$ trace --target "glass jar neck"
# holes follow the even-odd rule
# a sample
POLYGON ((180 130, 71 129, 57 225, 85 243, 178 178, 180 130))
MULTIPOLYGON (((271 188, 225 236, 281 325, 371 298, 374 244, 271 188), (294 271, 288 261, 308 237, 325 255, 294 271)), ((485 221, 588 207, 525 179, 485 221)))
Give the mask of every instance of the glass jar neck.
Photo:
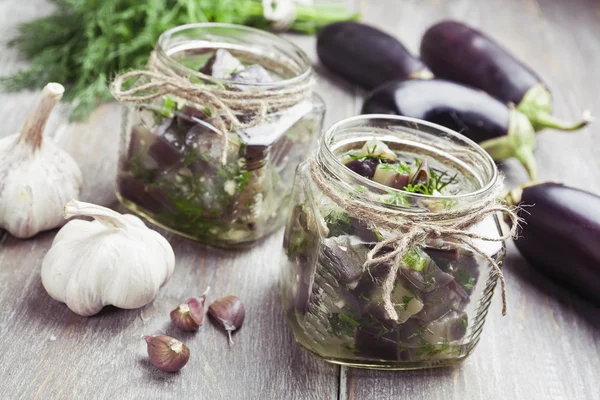
POLYGON ((252 90, 283 89, 309 80, 312 75, 312 69, 310 61, 304 52, 294 44, 279 36, 260 30, 244 26, 230 24, 208 23, 201 23, 180 26, 169 30, 161 34, 155 49, 155 54, 164 65, 168 65, 171 70, 181 76, 185 76, 195 81, 212 83, 223 86, 231 84, 229 80, 215 78, 190 68, 180 61, 188 57, 199 56, 203 54, 211 54, 218 49, 223 49, 250 63, 260 65, 282 77, 272 83, 253 83, 235 82, 236 87, 244 87, 252 90))
POLYGON ((498 178, 497 167, 489 155, 478 145, 462 135, 438 125, 415 119, 388 115, 364 115, 339 121, 325 133, 320 143, 316 158, 317 163, 328 176, 338 192, 386 208, 399 208, 404 211, 425 212, 447 209, 450 204, 454 210, 469 205, 489 195, 498 178), (422 154, 436 158, 445 165, 464 174, 473 182, 474 190, 456 195, 445 195, 431 196, 395 189, 378 183, 352 171, 341 162, 340 156, 344 149, 360 148, 367 140, 377 139, 387 144, 394 143, 401 147, 410 148, 412 153, 422 154))

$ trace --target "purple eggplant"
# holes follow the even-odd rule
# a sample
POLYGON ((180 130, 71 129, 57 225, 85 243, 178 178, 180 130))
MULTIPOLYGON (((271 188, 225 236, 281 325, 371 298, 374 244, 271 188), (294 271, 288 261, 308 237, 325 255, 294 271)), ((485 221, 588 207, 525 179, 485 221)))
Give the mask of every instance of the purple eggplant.
POLYGON ((436 123, 456 131, 479 143, 497 162, 515 156, 526 168, 531 179, 535 179, 537 171, 533 151, 535 147, 535 132, 528 119, 520 112, 510 108, 500 101, 479 90, 456 83, 437 79, 430 80, 412 80, 391 82, 377 89, 368 95, 362 107, 362 114, 393 114, 416 118, 436 123))
POLYGON ((559 283, 572 289, 595 304, 600 306, 600 196, 578 189, 555 183, 541 183, 519 188, 510 193, 507 199, 511 204, 532 205, 519 211, 519 215, 524 221, 519 239, 514 242, 522 255, 535 267, 559 283))
POLYGON ((479 31, 457 21, 443 21, 429 28, 423 36, 420 51, 421 58, 437 77, 458 82, 479 88, 508 104, 516 104, 518 110, 528 117, 536 131, 546 127, 568 131, 580 129, 590 122, 591 118, 585 113, 581 122, 567 123, 552 116, 552 103, 551 94, 547 86, 536 73, 516 59, 505 49, 490 38, 479 31))
POLYGON ((329 70, 353 83, 369 90, 389 81, 408 78, 427 79, 434 77, 421 61, 409 53, 407 49, 395 38, 373 27, 355 22, 344 21, 331 24, 327 26, 319 32, 317 40, 317 52, 320 60, 329 70))

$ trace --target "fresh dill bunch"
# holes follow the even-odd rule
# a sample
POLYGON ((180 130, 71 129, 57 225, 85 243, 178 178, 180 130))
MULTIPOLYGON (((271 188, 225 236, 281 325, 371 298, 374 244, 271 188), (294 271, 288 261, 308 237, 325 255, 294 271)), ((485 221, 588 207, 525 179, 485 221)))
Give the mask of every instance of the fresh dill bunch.
MULTIPOLYGON (((18 28, 18 35, 8 43, 31 62, 29 68, 7 77, 0 77, 0 87, 8 91, 16 91, 41 88, 50 81, 60 82, 68 87, 64 99, 76 103, 71 119, 84 120, 99 104, 112 99, 109 89, 109 82, 120 72, 144 67, 149 55, 161 33, 178 25, 202 22, 218 22, 250 25, 267 29, 271 23, 263 18, 262 0, 51 0, 56 10, 49 16, 21 24, 18 28)), ((290 30, 305 33, 314 33, 318 28, 338 20, 356 19, 358 15, 349 13, 343 5, 321 5, 307 6, 297 5, 297 18, 290 30)))

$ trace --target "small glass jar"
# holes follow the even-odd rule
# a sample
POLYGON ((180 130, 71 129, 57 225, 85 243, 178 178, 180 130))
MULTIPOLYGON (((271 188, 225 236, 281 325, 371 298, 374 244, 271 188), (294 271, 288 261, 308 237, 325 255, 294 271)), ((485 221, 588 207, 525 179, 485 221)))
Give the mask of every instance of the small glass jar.
MULTIPOLYGON (((474 240, 468 245, 446 237, 432 239, 407 253, 418 258, 420 269, 407 267, 403 256, 390 297, 399 318, 392 321, 384 318, 380 294, 388 265, 373 265, 367 269, 363 267, 369 251, 377 242, 387 239, 392 232, 374 231, 371 222, 356 219, 319 189, 310 170, 310 162, 303 162, 297 169, 292 200, 293 210, 287 225, 284 240, 285 260, 281 275, 282 302, 297 342, 307 350, 330 362, 358 367, 373 368, 411 369, 446 366, 465 360, 478 341, 497 279, 497 272, 489 262, 470 246, 475 246, 500 264, 505 254, 505 243, 474 240)), ((378 115, 366 115, 339 121, 325 134, 313 162, 329 177, 333 192, 367 204, 417 213, 463 208, 489 194, 498 177, 495 163, 481 147, 459 134, 437 125, 409 118, 378 115), (340 160, 341 155, 374 139, 384 142, 393 150, 427 157, 461 172, 469 189, 454 196, 427 196, 383 186, 348 169, 340 160)), ((501 230, 497 216, 492 214, 467 230, 495 238, 501 238, 501 230)))
MULTIPOLYGON (((228 133, 226 145, 221 133, 211 122, 211 113, 201 104, 193 104, 180 100, 175 92, 149 102, 124 104, 117 187, 117 196, 123 205, 154 223, 178 234, 220 247, 246 247, 282 226, 287 215, 295 167, 306 157, 320 132, 325 109, 323 102, 316 94, 288 109, 268 115, 265 123, 253 128, 253 137, 247 131, 228 133)), ((276 35, 243 26, 207 23, 181 26, 161 34, 154 55, 169 68, 168 73, 186 77, 196 84, 208 83, 247 92, 254 91, 259 94, 269 90, 284 90, 312 79, 311 65, 307 56, 292 43, 276 35), (276 79, 267 83, 251 83, 214 78, 198 72, 219 49, 225 49, 245 66, 260 66, 276 79)), ((247 116, 238 114, 238 118, 243 122, 247 116)))

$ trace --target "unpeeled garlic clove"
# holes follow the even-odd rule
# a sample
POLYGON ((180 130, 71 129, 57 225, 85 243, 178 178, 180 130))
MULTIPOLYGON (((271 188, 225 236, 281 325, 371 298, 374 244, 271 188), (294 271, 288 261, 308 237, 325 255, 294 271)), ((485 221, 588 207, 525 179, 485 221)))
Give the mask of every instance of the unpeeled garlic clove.
POLYGON ((189 348, 182 342, 174 338, 163 335, 157 336, 144 336, 144 339, 147 343, 147 350, 152 364, 157 368, 166 372, 176 372, 185 366, 189 359, 190 353, 189 348))
POLYGON ((175 310, 171 311, 170 316, 173 324, 180 329, 187 331, 195 331, 203 324, 205 312, 204 308, 207 294, 210 288, 209 286, 199 298, 191 298, 184 303, 180 304, 175 310))
POLYGON ((229 344, 233 345, 232 336, 232 332, 242 327, 245 317, 245 309, 243 303, 235 296, 227 296, 216 300, 209 306, 208 314, 227 331, 229 339, 229 344))

